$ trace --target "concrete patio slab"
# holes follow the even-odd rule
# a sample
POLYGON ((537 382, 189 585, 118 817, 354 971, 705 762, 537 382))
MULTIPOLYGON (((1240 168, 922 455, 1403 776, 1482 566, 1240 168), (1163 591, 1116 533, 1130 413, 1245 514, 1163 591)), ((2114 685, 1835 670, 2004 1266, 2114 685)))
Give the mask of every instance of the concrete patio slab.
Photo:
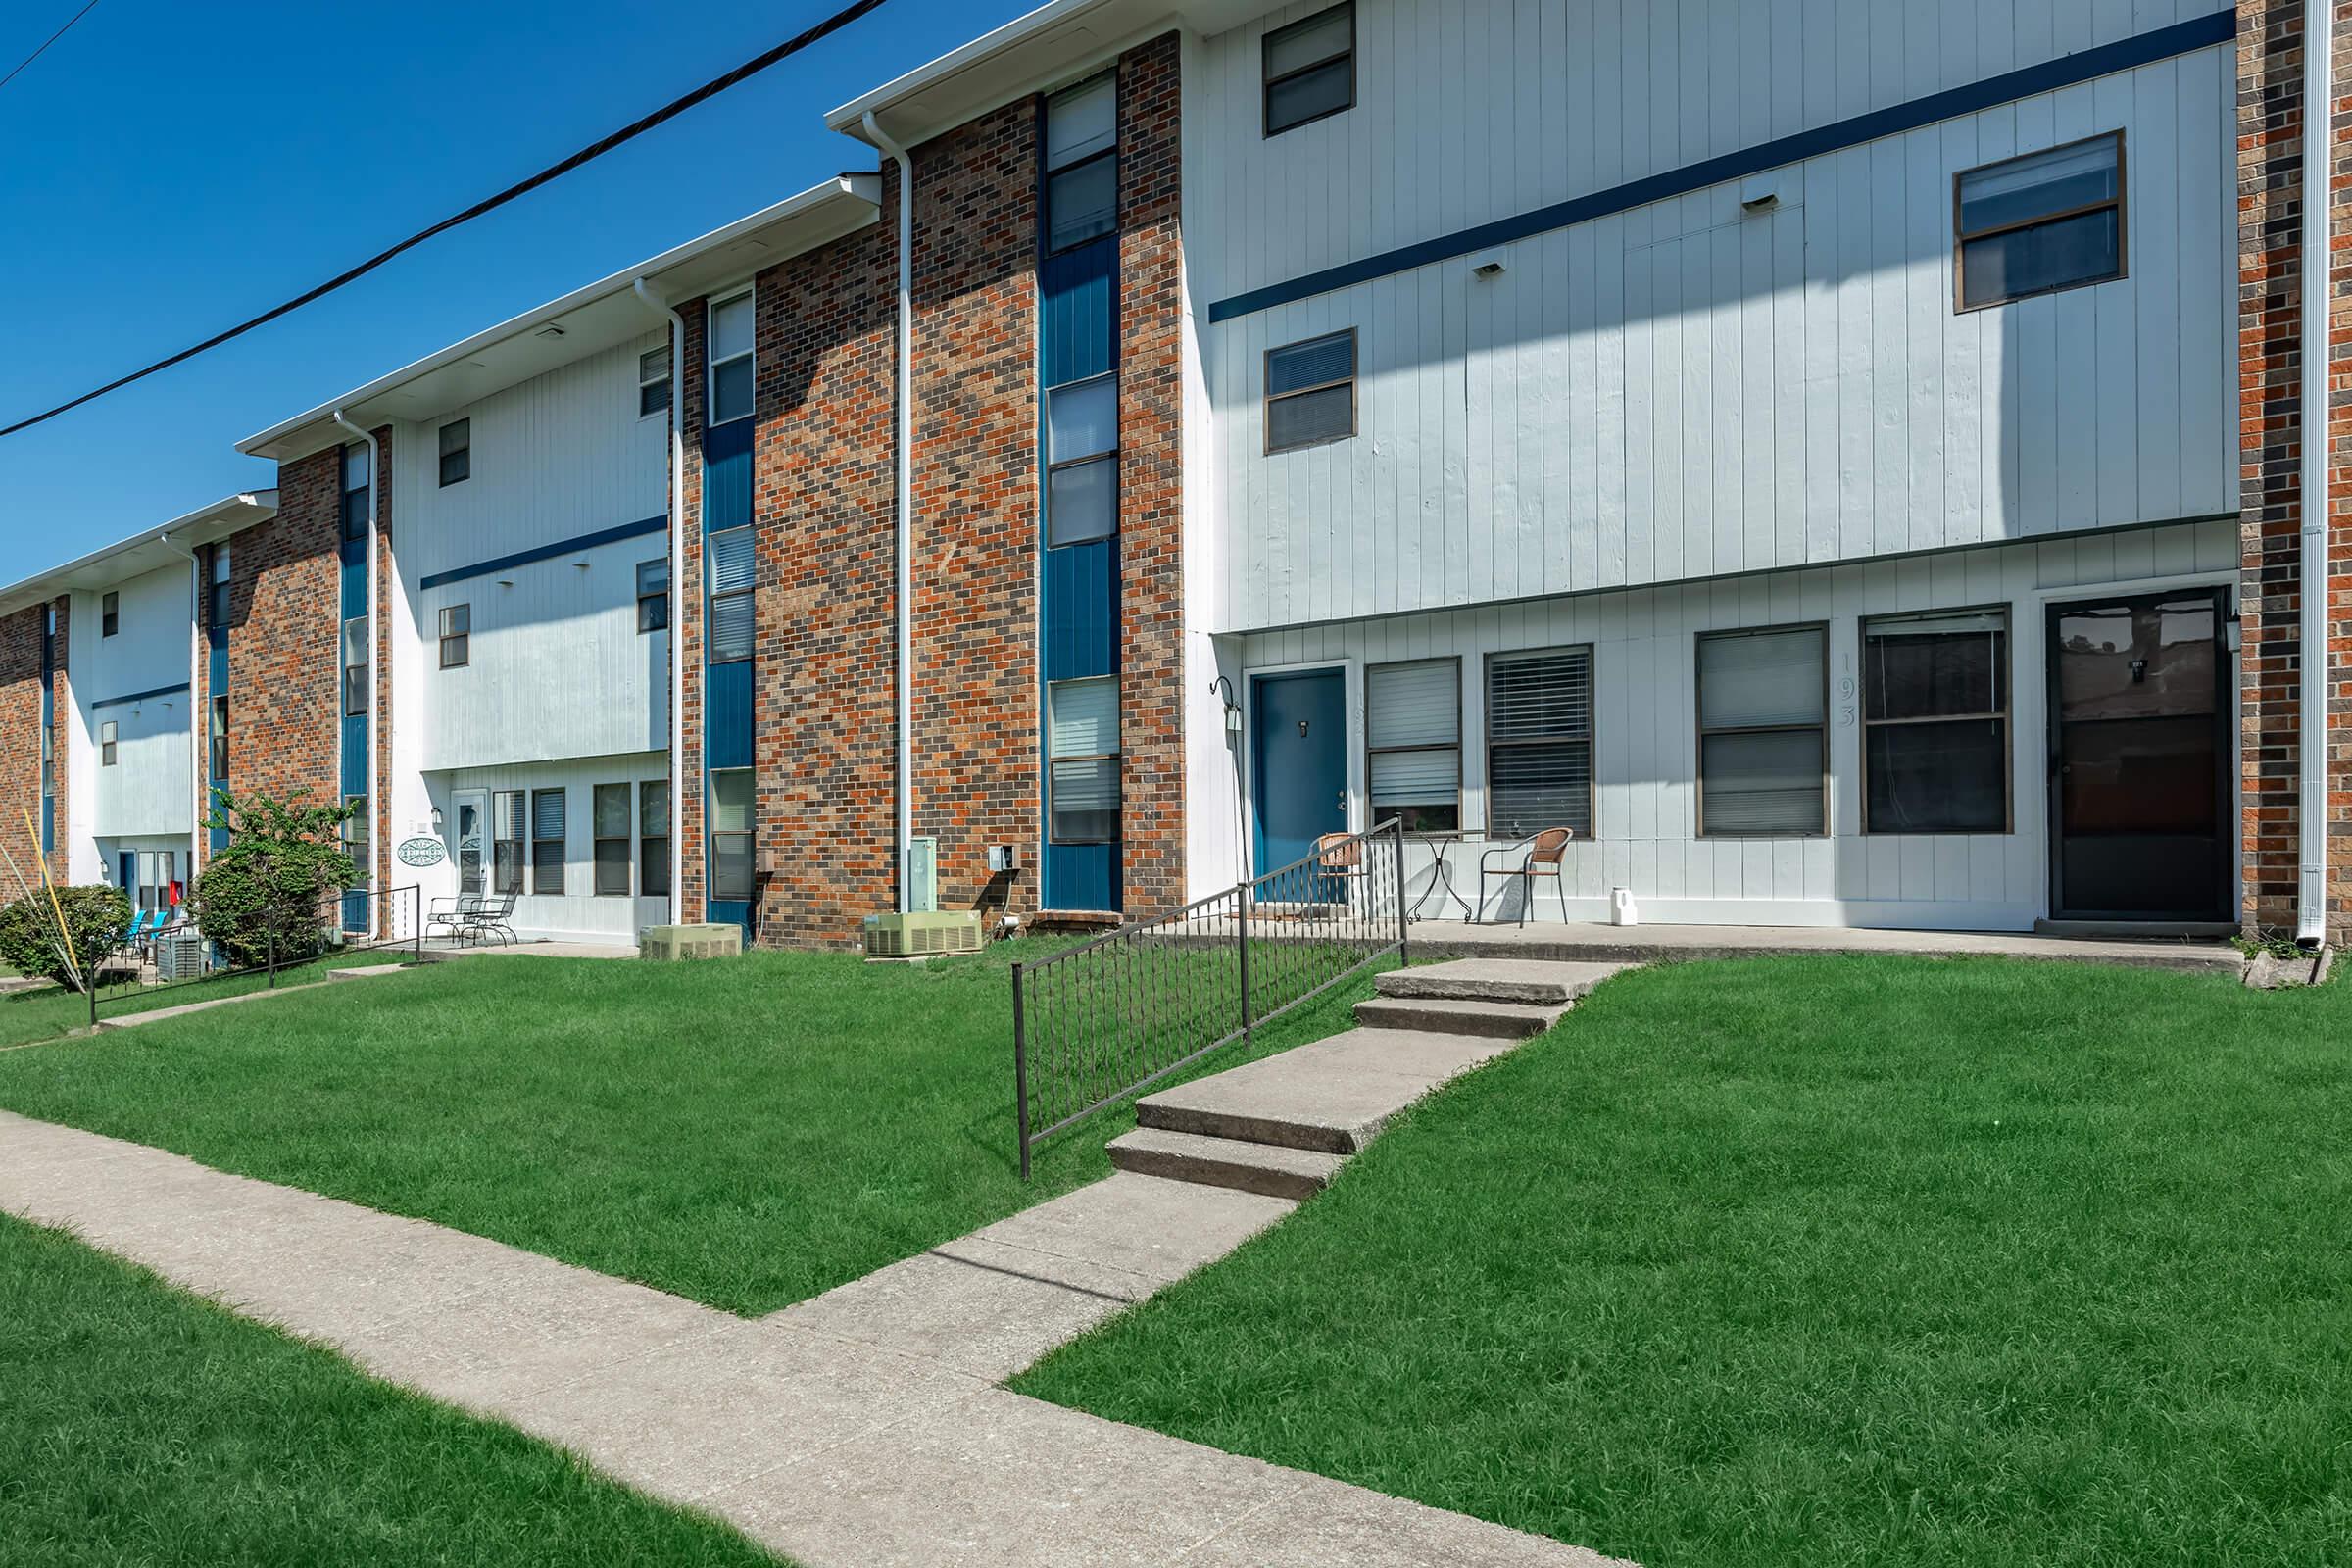
POLYGON ((1382 997, 1404 999, 1476 1000, 1549 1007, 1573 1002, 1628 966, 1617 962, 1560 962, 1522 958, 1461 958, 1443 963, 1383 972, 1375 977, 1375 988, 1382 997))
POLYGON ((1540 922, 1522 926, 1424 920, 1411 925, 1408 944, 1415 957, 1537 959, 1561 962, 1648 962, 1690 959, 1844 953, 1908 955, 1918 956, 1991 956, 2093 962, 2236 974, 2245 960, 2228 942, 2205 939, 2134 939, 2068 937, 2007 933, 1912 931, 1828 927, 1648 925, 1622 927, 1596 923, 1540 922))

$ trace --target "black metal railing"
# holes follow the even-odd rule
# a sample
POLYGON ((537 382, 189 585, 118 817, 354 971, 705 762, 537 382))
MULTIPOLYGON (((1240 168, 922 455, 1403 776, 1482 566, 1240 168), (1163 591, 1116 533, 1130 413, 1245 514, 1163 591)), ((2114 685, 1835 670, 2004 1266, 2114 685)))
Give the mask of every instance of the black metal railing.
POLYGON ((203 993, 238 979, 260 976, 270 990, 289 969, 370 952, 406 949, 414 961, 421 961, 424 920, 420 887, 412 885, 379 891, 352 890, 282 902, 214 920, 211 936, 193 919, 141 935, 88 965, 95 983, 88 993, 90 1021, 94 1028, 102 1008, 139 1000, 137 1010, 203 1000, 203 993))
POLYGON ((1332 838, 1306 858, 1159 917, 1134 922, 1044 959, 1012 967, 1015 1071, 1021 1174, 1028 1179, 1033 1150, 1046 1139, 1216 1051, 1393 953, 1404 954, 1403 841, 1400 825, 1393 820, 1366 834, 1332 838))

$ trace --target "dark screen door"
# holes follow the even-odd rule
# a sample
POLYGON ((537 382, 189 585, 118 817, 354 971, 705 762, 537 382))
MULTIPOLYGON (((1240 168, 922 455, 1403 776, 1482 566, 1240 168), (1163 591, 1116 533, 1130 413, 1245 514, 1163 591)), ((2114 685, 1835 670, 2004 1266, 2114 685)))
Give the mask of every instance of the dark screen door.
POLYGON ((2224 589, 2201 589, 2051 606, 2048 629, 2052 775, 2052 909, 2056 918, 2218 921, 2230 915, 2229 662, 2223 643, 2226 610, 2224 589))

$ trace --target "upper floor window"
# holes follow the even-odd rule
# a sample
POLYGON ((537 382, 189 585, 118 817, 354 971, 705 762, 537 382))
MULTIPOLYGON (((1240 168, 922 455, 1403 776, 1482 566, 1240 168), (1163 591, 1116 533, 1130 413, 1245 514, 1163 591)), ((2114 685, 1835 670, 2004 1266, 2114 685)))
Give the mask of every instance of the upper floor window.
POLYGON ((641 417, 663 412, 670 408, 672 387, 671 349, 667 344, 646 351, 638 356, 638 378, 639 412, 641 417))
POLYGON ((1352 4, 1343 4, 1266 33, 1264 40, 1264 134, 1269 137, 1354 106, 1353 32, 1352 4))
POLYGON ((470 474, 470 418, 461 418, 442 425, 438 433, 439 461, 439 484, 444 487, 466 480, 470 474))
POLYGON ((1113 231, 1117 219, 1117 103, 1115 77, 1106 74, 1054 95, 1046 103, 1046 156, 1047 250, 1051 255, 1113 231))
POLYGON ((438 638, 439 667, 445 669, 467 666, 469 662, 470 625, 470 604, 460 604, 442 608, 439 612, 438 638))
POLYGON ((669 624, 669 565, 666 558, 639 563, 635 569, 637 608, 637 629, 641 633, 664 630, 669 624))
POLYGON ((709 315, 710 414, 708 423, 714 426, 752 416, 755 404, 755 296, 748 291, 711 304, 709 315))
POLYGON ((1051 389, 1048 394, 1047 541, 1049 548, 1110 537, 1117 532, 1117 443, 1118 382, 1113 373, 1051 389))
POLYGON ((368 712, 368 619, 363 616, 347 619, 342 623, 341 654, 343 711, 347 716, 368 712))
POLYGON ((2117 131, 1963 172, 1956 179, 1955 206, 1956 302, 1962 312, 2117 278, 2125 274, 2123 133, 2117 131))
POLYGON ((1827 662, 1825 629, 1819 625, 1701 634, 1696 646, 1699 762, 1698 831, 1708 837, 1823 836, 1828 832, 1827 662))
POLYGON ((105 721, 99 727, 100 759, 102 767, 114 767, 118 761, 119 728, 117 721, 105 721))
POLYGON ((120 623, 118 592, 110 591, 101 596, 101 636, 110 639, 118 634, 120 623))
POLYGON ((2007 611, 1995 608, 1874 618, 1862 623, 1864 708, 1865 833, 2003 833, 2011 830, 2007 611))
POLYGON ((348 542, 367 538, 371 520, 371 478, 370 448, 363 443, 341 449, 341 503, 340 519, 341 537, 348 542))
POLYGON ((710 535, 705 544, 710 557, 710 604, 708 616, 709 663, 715 664, 752 659, 756 632, 756 558, 752 528, 740 527, 710 535))
POLYGON ((212 699, 208 730, 209 777, 216 783, 224 783, 228 776, 228 697, 219 696, 212 699))
POLYGON ((226 541, 212 546, 212 559, 209 612, 211 625, 225 627, 229 618, 229 592, 231 565, 230 546, 226 541))
POLYGON ((1355 433, 1356 340, 1351 329, 1267 351, 1265 358, 1266 394, 1264 407, 1265 452, 1273 454, 1348 438, 1355 433))

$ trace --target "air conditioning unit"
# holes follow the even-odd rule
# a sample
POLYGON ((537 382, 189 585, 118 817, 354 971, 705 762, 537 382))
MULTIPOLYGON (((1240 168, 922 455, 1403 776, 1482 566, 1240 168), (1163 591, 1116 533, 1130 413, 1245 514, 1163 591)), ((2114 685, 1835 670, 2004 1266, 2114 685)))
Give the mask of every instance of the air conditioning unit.
POLYGON ((913 911, 932 912, 938 909, 938 888, 937 869, 938 842, 935 837, 914 837, 907 842, 906 872, 908 887, 907 907, 913 911))
POLYGON ((673 961, 739 956, 743 950, 743 927, 731 921, 714 924, 693 924, 650 927, 641 933, 639 947, 641 960, 673 961))
POLYGON ((155 958, 159 981, 168 982, 194 979, 206 973, 205 943, 201 937, 189 936, 167 939, 156 943, 155 958))
POLYGON ((867 957, 904 958, 977 953, 982 947, 982 932, 978 910, 943 912, 931 911, 868 916, 863 923, 864 946, 867 957))

